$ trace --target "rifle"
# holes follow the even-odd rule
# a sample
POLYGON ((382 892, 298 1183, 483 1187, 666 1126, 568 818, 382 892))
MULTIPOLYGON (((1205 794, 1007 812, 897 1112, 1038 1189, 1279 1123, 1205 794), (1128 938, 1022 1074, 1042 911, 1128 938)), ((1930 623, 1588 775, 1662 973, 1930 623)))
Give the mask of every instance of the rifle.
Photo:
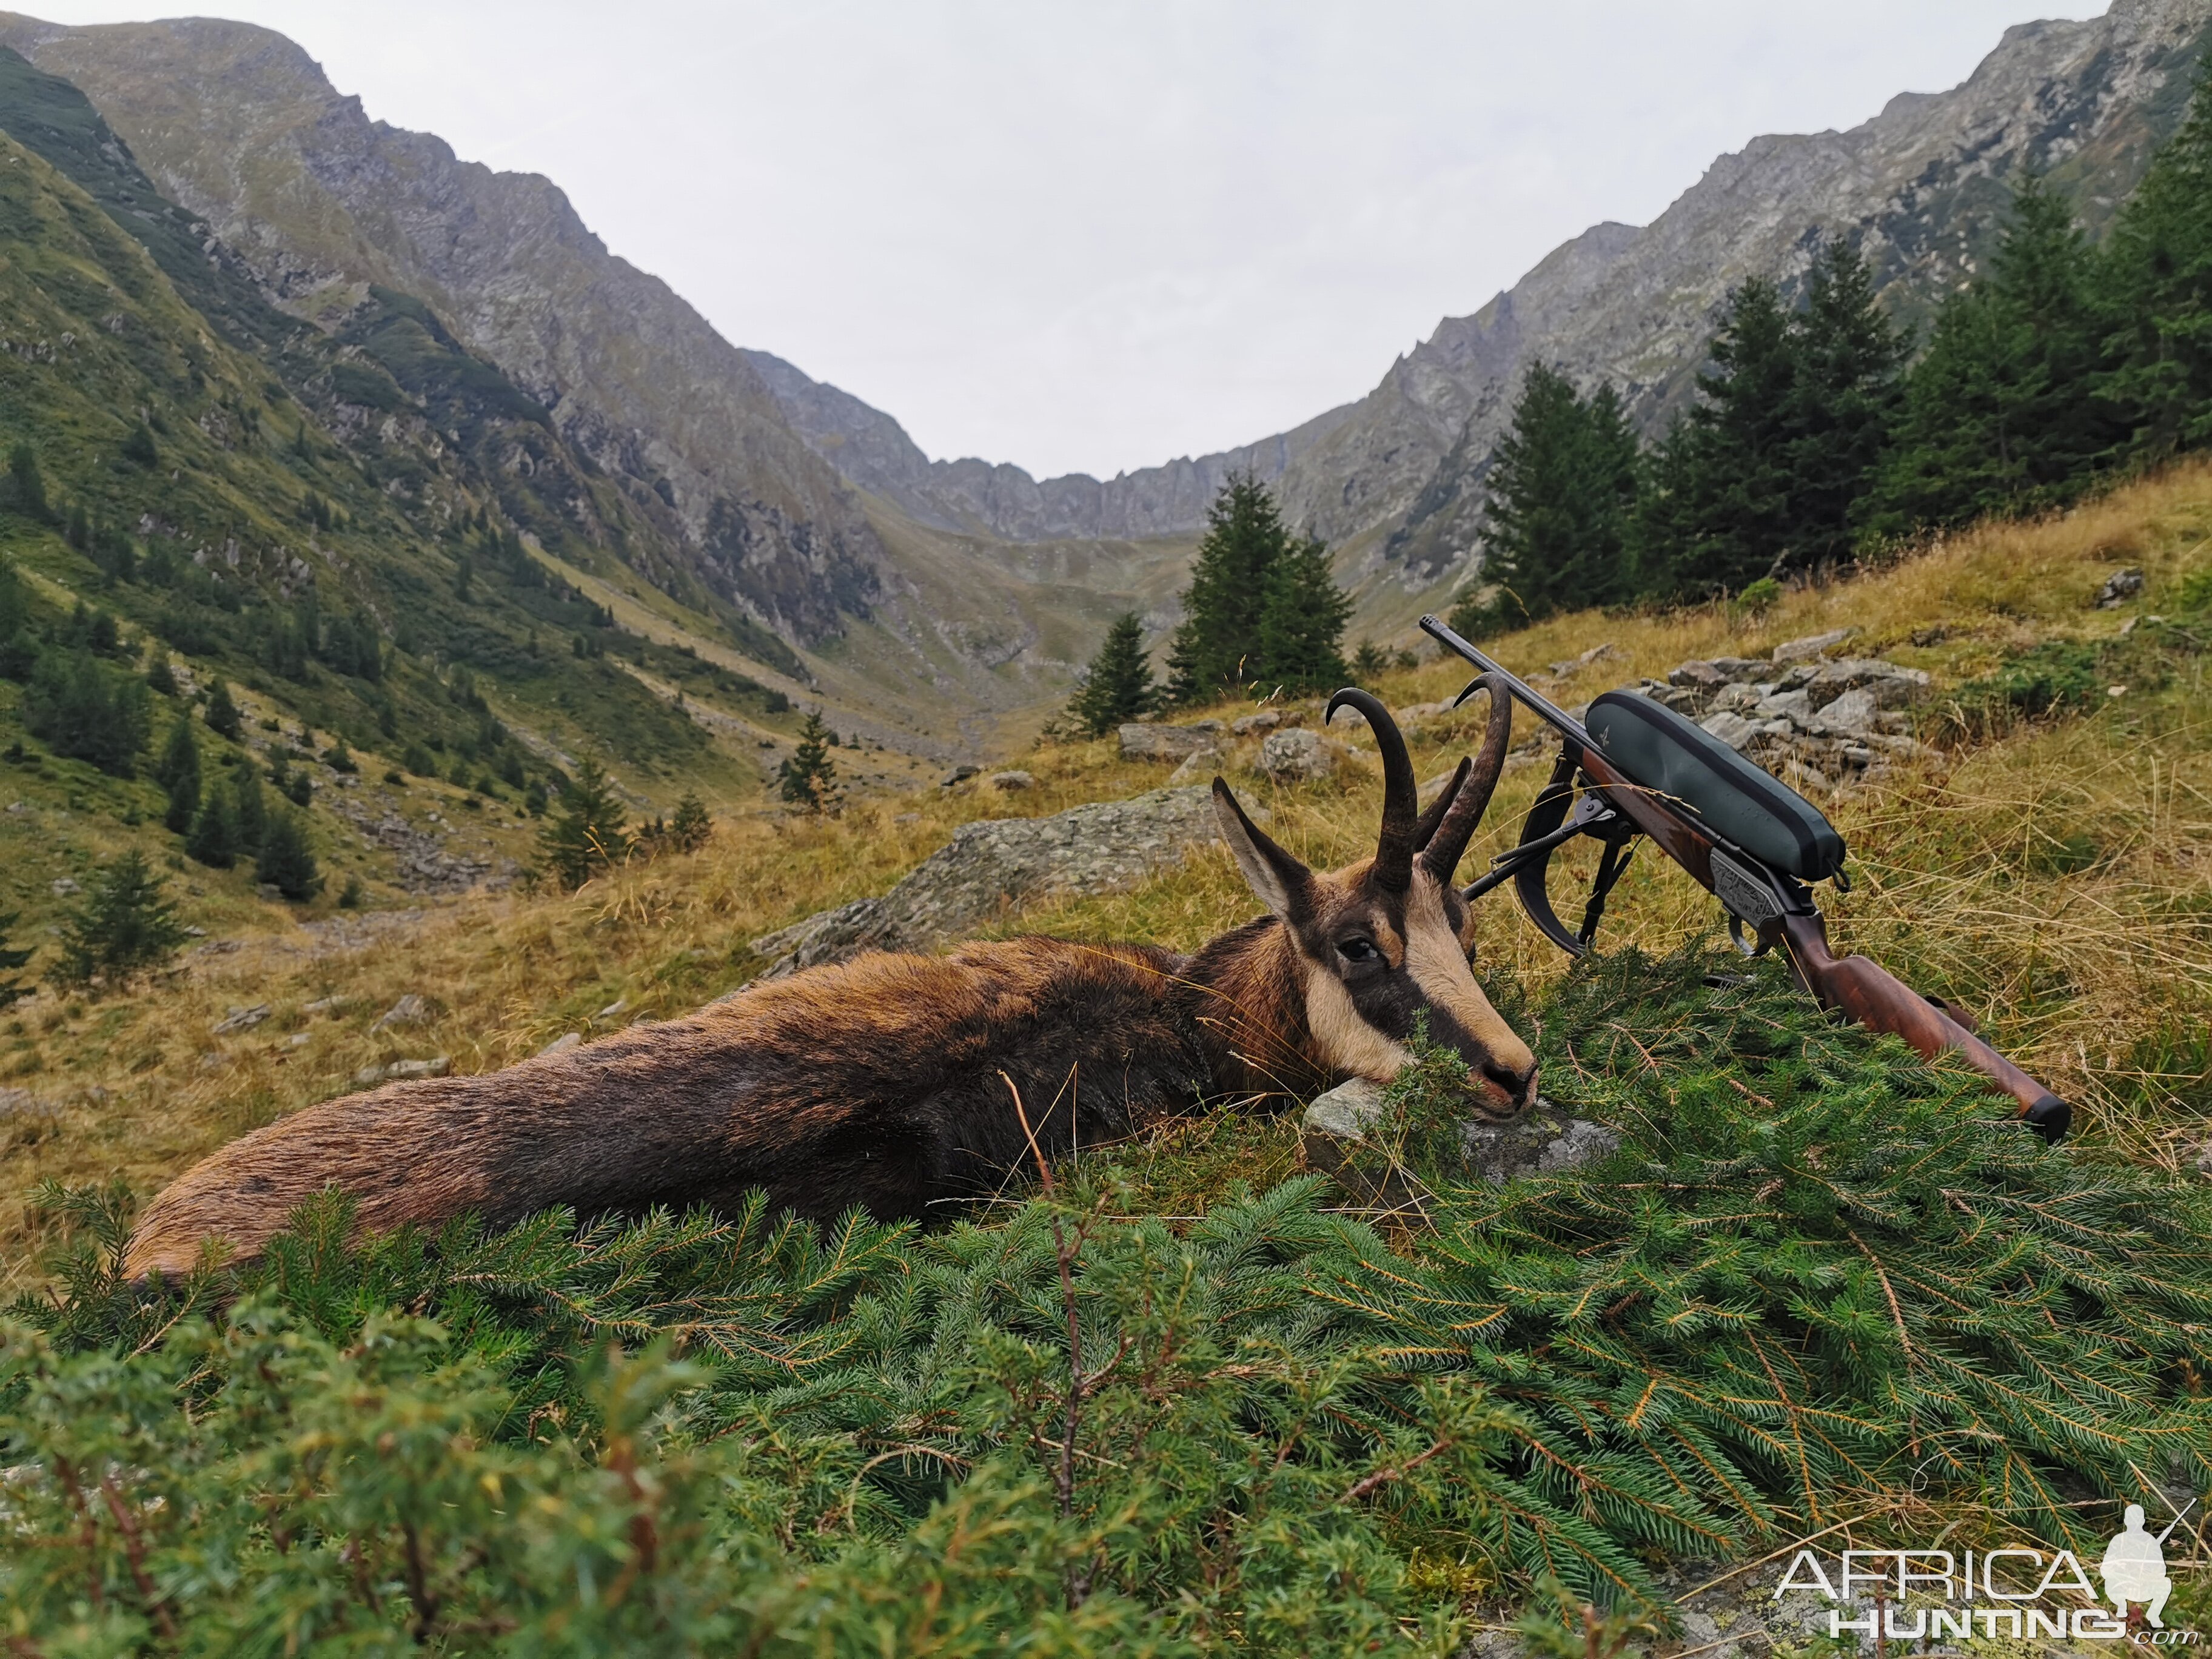
POLYGON ((1780 945, 1798 983, 1826 1006, 1873 1030, 1895 1034, 1927 1058, 1954 1052, 2017 1104, 2016 1117, 2055 1143, 2071 1124, 2069 1106, 1975 1035, 1972 1017, 1954 1003, 1914 992, 1865 956, 1834 957, 1809 884, 1832 878, 1838 891, 1849 891, 1843 840, 1814 805, 1681 714, 1635 692, 1608 692, 1594 699, 1578 722, 1431 615, 1419 623, 1429 635, 1482 671, 1456 702, 1482 688, 1517 699, 1562 736, 1560 757, 1525 820, 1520 842, 1463 892, 1470 902, 1510 880, 1523 909, 1538 929, 1571 956, 1589 952, 1611 890, 1627 866, 1636 836, 1644 835, 1722 902, 1736 948, 1753 957, 1780 945), (1553 908, 1545 883, 1550 857, 1562 844, 1586 835, 1602 846, 1595 882, 1578 928, 1571 931, 1553 908))

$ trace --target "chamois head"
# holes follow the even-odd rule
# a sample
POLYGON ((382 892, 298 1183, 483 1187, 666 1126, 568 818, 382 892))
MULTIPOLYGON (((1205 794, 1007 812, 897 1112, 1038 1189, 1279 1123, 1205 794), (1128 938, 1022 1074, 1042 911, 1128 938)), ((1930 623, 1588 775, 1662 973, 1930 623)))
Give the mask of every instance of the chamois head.
POLYGON ((1320 1063, 1336 1073, 1388 1082, 1412 1057, 1405 1045, 1424 1013, 1430 1038, 1457 1052, 1468 1065, 1478 1115, 1497 1121, 1512 1116, 1533 1101, 1536 1066, 1533 1054, 1493 1009, 1471 973, 1473 910, 1455 885, 1455 871, 1502 771, 1510 727, 1510 697, 1503 685, 1486 680, 1492 702, 1485 741, 1476 760, 1464 760, 1438 799, 1423 813, 1407 747, 1386 707, 1365 691, 1346 689, 1331 698, 1327 714, 1347 705, 1364 716, 1374 735, 1386 778, 1382 826, 1374 857, 1332 872, 1313 872, 1252 823, 1224 780, 1213 780, 1214 805, 1222 834, 1251 889, 1282 923, 1303 974, 1307 1022, 1320 1063))

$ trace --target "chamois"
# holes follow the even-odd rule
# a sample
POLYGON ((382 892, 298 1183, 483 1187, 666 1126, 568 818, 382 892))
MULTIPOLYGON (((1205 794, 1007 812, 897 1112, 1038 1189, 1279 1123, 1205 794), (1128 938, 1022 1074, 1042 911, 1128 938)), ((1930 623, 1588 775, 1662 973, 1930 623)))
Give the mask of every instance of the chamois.
POLYGON ((750 1188, 805 1216, 827 1218, 857 1205, 889 1219, 988 1194, 1030 1159, 1031 1133, 1047 1157, 1115 1140, 1208 1099, 1277 1105, 1351 1076, 1387 1081, 1405 1064, 1416 1019, 1469 1064, 1472 1111, 1497 1120, 1516 1115, 1534 1097, 1535 1061, 1472 977, 1472 911, 1453 873, 1503 769, 1511 698, 1492 684, 1485 743, 1424 813, 1404 740, 1382 703, 1356 689, 1335 694, 1369 721, 1385 774, 1381 830, 1374 856, 1334 872, 1315 872, 1253 824, 1222 778, 1212 784, 1218 828, 1248 884, 1270 912, 1185 956, 1151 946, 1026 938, 966 945, 943 957, 877 952, 754 987, 682 1018, 639 1027, 490 1074, 398 1083, 304 1109, 218 1150, 162 1192, 143 1214, 125 1256, 131 1277, 189 1272, 212 1237, 241 1259, 258 1255, 297 1205, 332 1186, 352 1197, 362 1229, 436 1224, 468 1212, 499 1224, 556 1204, 585 1214, 735 1203, 750 1188), (1007 1085, 1028 1103, 1026 1129, 1007 1085))

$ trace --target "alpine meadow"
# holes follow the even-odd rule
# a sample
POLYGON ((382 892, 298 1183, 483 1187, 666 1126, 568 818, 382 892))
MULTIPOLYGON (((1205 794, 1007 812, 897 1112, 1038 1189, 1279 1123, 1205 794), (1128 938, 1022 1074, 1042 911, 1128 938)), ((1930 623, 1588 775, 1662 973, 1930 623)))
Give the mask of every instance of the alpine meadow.
MULTIPOLYGON (((213 18, 77 27, 0 13, 0 1650, 27 1659, 185 1655, 1340 1655, 1783 1659, 1850 1652, 2076 1653, 2190 1644, 2212 1612, 2212 0, 2118 0, 2099 18, 2011 27, 1969 80, 1844 131, 1754 140, 1644 227, 1599 224, 1400 359, 1370 394, 1247 447, 1100 479, 929 458, 891 416, 714 326, 594 236, 559 188, 371 118, 283 35, 213 18), (2070 1130, 2036 1134, 1980 1070, 1821 1000, 1727 885, 1752 842, 1713 830, 1713 872, 1600 806, 1605 695, 1826 820, 1849 856, 1816 896, 1838 955, 1861 953, 2068 1103, 2070 1130), (1544 878, 1582 954, 1539 931, 1496 862, 1579 800, 1544 878), (1160 1030, 1232 1059, 1251 1086, 1139 1098, 1176 1061, 1160 1030), (2161 1549, 2162 1600, 2107 1565, 2129 1504, 2161 1549), (710 1040, 730 1030, 803 1057, 769 1089, 710 1040), (1528 686, 1476 695, 1439 618, 1528 686), (271 1185, 286 1149, 331 1175, 271 1185)), ((1712 816, 1686 773, 1653 796, 1712 816)))

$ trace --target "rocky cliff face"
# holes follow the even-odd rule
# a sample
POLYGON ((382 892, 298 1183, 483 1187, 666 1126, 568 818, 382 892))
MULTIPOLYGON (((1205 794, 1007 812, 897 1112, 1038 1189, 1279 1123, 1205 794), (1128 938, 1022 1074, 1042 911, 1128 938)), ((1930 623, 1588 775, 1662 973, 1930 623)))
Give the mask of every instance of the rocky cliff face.
POLYGON ((787 637, 811 644, 866 613, 881 585, 882 544, 841 477, 790 430, 754 366, 663 283, 609 253, 550 180, 461 162, 441 140, 368 120, 357 100, 339 96, 305 52, 280 35, 246 25, 202 19, 73 30, 0 14, 0 40, 86 91, 159 185, 244 258, 276 302, 295 314, 337 323, 380 285, 427 300, 466 346, 484 355, 551 411, 561 433, 641 500, 655 495, 681 518, 701 576, 787 637))
POLYGON ((1603 377, 1621 386, 1646 428, 1656 430, 1686 395, 1717 308, 1731 287, 1756 273, 1795 282, 1822 235, 1859 237, 1898 315, 1913 324, 1971 272, 2002 218, 2014 179, 2025 168, 2042 169, 2069 191, 2093 227, 2107 219, 2180 113, 2212 20, 2212 0, 2120 0, 2103 18, 2015 27, 1964 84, 1942 94, 1902 94, 1873 119, 1849 131, 1759 138, 1714 166, 1648 228, 1602 223, 1562 246, 1476 313, 1446 319, 1364 399, 1245 448, 1099 481, 1079 476, 1036 482, 1016 467, 928 461, 890 418, 775 360, 755 358, 795 428, 850 479, 930 521, 1006 538, 1190 532, 1227 470, 1248 467, 1278 485, 1293 519, 1342 548, 1346 572, 1395 588, 1419 590, 1458 575, 1479 541, 1483 479, 1526 364, 1542 358, 1587 386, 1603 377))
POLYGON ((1796 282, 1821 236, 1855 235, 1870 255, 1893 312, 1914 323, 1971 273, 2002 219, 2013 182, 2025 168, 2047 172, 2094 226, 2108 218, 2179 117, 2212 25, 2212 0, 2119 0, 2103 18, 2016 26, 1964 84, 1945 94, 1900 95, 1873 119, 1849 131, 1761 138, 1717 161, 1649 228, 1601 226, 1559 250, 1473 317, 1447 320, 1325 438, 1287 466, 1280 487, 1291 515, 1335 543, 1354 543, 1356 563, 1371 578, 1415 589, 1459 574, 1479 541, 1482 477, 1507 422, 1520 370, 1539 358, 1559 365, 1585 386, 1607 378, 1623 388, 1647 430, 1657 428, 1685 396, 1727 290, 1754 273, 1796 282))

